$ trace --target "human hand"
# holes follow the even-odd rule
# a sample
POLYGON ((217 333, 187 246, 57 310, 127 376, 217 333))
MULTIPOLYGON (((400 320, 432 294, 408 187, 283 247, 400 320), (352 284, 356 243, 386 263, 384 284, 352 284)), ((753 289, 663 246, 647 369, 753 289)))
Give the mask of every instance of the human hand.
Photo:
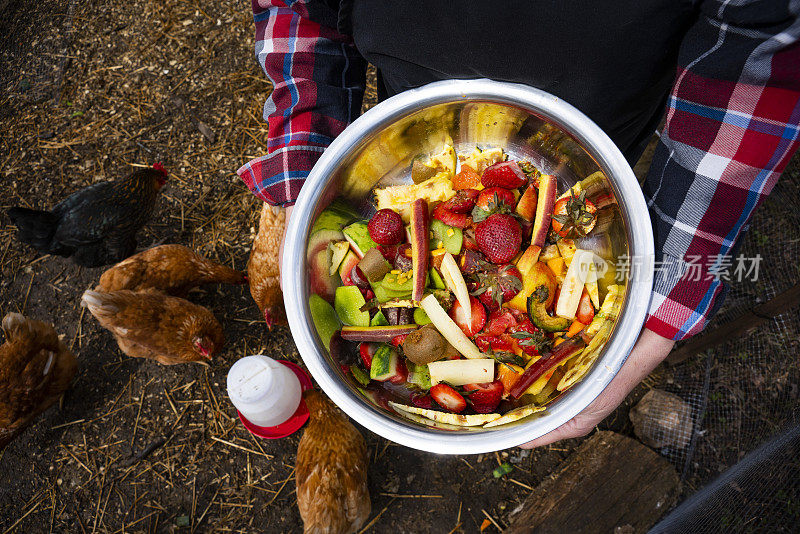
MULTIPOLYGON (((281 239, 279 250, 279 266, 283 266, 282 260, 283 256, 284 244, 286 236, 286 229, 288 226, 289 219, 293 209, 293 206, 289 206, 285 208, 285 213, 284 230, 283 235, 281 239)), ((280 286, 283 291, 283 284, 282 273, 279 269, 280 286)))
POLYGON ((592 429, 615 409, 635 387, 642 380, 668 355, 674 345, 673 341, 660 336, 647 329, 643 329, 631 353, 616 376, 599 396, 585 409, 566 423, 545 435, 520 446, 527 449, 550 444, 565 439, 579 437, 588 434, 592 429))

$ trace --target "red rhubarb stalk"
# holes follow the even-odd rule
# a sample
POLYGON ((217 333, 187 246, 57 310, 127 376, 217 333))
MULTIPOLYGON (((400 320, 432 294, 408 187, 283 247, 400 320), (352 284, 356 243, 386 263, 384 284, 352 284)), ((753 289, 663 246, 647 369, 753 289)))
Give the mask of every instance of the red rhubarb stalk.
POLYGON ((360 342, 364 341, 375 342, 390 342, 396 337, 401 335, 410 333, 417 329, 419 325, 412 324, 408 325, 386 326, 366 327, 344 326, 341 331, 341 337, 346 340, 360 342))
POLYGON ((423 199, 417 199, 412 203, 411 216, 411 231, 412 263, 414 282, 412 290, 412 300, 418 302, 423 298, 426 278, 428 271, 429 247, 429 215, 427 202, 423 199))
POLYGON ((536 380, 567 359, 573 356, 580 350, 584 348, 585 344, 582 339, 578 338, 573 340, 568 340, 558 345, 549 356, 545 355, 527 368, 511 389, 509 395, 514 398, 521 396, 536 380))

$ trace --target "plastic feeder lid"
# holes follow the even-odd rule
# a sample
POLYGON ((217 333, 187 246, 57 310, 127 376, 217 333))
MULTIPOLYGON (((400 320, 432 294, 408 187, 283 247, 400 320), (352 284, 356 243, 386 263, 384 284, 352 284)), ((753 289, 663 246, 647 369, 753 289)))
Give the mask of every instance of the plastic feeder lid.
MULTIPOLYGON (((300 429, 309 418, 309 412, 302 397, 300 403, 294 414, 286 421, 277 426, 269 427, 262 427, 253 424, 248 420, 237 410, 241 423, 254 435, 266 439, 278 439, 291 435, 300 429)), ((313 387, 310 376, 300 367, 292 362, 284 360, 275 360, 293 371, 300 381, 302 391, 305 391, 313 387)))

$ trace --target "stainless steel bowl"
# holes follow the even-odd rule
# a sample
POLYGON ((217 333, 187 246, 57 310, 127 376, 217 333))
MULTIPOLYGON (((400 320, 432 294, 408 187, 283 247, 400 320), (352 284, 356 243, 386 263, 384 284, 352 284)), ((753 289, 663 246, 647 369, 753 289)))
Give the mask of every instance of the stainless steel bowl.
POLYGON ((340 408, 362 425, 385 438, 416 449, 445 454, 467 454, 497 451, 522 444, 557 428, 589 405, 611 381, 626 359, 640 332, 651 297, 653 263, 630 261, 639 268, 631 270, 624 282, 625 296, 619 319, 605 350, 587 376, 539 414, 492 429, 446 430, 416 424, 372 404, 347 382, 318 337, 309 312, 309 282, 306 252, 310 230, 318 214, 336 197, 342 197, 368 215, 372 190, 378 185, 410 181, 409 165, 415 156, 435 151, 443 141, 451 140, 459 151, 470 151, 476 146, 502 146, 514 159, 528 159, 544 171, 558 176, 560 192, 597 170, 603 172, 619 207, 618 215, 602 236, 582 245, 602 250, 602 255, 611 260, 621 257, 652 259, 654 247, 651 224, 644 198, 631 168, 609 137, 584 114, 555 96, 527 86, 483 80, 454 80, 433 83, 395 96, 374 107, 345 129, 323 154, 306 181, 289 222, 282 265, 285 304, 292 333, 303 360, 320 386, 340 408))

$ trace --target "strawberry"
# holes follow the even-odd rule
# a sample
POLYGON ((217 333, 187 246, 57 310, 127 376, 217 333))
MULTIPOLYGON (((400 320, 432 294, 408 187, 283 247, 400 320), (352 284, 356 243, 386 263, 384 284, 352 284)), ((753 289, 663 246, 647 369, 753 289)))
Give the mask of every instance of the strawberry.
POLYGON ((465 228, 471 224, 472 220, 468 214, 464 213, 457 213, 448 209, 445 204, 440 204, 433 210, 433 218, 437 219, 449 226, 460 228, 465 228))
POLYGON ((552 341, 540 330, 534 326, 530 319, 508 329, 510 334, 526 355, 533 356, 542 354, 550 350, 552 341))
POLYGON ((508 189, 518 188, 527 182, 527 176, 516 162, 512 161, 505 161, 492 165, 485 169, 481 177, 481 182, 484 187, 502 187, 508 189))
POLYGON ((467 324, 467 319, 466 312, 458 301, 454 303, 449 313, 450 316, 467 336, 471 337, 478 333, 484 326, 486 322, 486 312, 482 304, 475 297, 470 297, 471 310, 472 316, 471 322, 467 324))
POLYGON ((502 203, 510 208, 513 208, 516 202, 513 192, 508 189, 497 187, 490 187, 481 191, 477 198, 476 206, 485 211, 493 211, 493 209, 497 209, 502 203))
POLYGON ((391 209, 385 208, 378 211, 368 223, 368 232, 373 241, 381 245, 394 245, 403 241, 405 237, 405 228, 401 216, 391 209))
POLYGON ((507 309, 499 309, 490 313, 484 331, 485 334, 494 336, 498 336, 503 333, 508 329, 512 327, 517 326, 518 322, 512 313, 507 309))
POLYGON ((458 259, 458 265, 463 274, 471 274, 491 268, 491 264, 487 262, 483 254, 477 250, 477 243, 475 243, 476 249, 468 247, 461 254, 458 259))
POLYGON ((463 214, 470 213, 473 208, 480 193, 480 190, 472 189, 463 190, 457 191, 455 195, 441 204, 443 206, 448 210, 454 213, 463 214))
POLYGON ((478 384, 474 383, 465 385, 464 389, 470 404, 475 412, 480 413, 490 413, 494 411, 500 403, 504 390, 503 384, 499 379, 489 383, 484 383, 478 384))
POLYGON ((576 196, 574 195, 568 196, 557 201, 554 206, 552 220, 552 230, 562 237, 574 238, 586 236, 591 232, 595 225, 597 208, 594 203, 587 199, 585 191, 576 196))
POLYGON ((510 264, 497 269, 496 272, 478 273, 481 291, 478 296, 479 300, 491 311, 498 309, 504 303, 514 298, 518 292, 522 290, 523 285, 522 280, 522 276, 517 268, 510 264))
POLYGON ((583 324, 587 325, 594 319, 595 311, 589 295, 585 288, 584 288, 578 307, 576 315, 576 319, 583 324))
POLYGON ((410 401, 412 405, 418 407, 427 409, 431 409, 433 406, 433 399, 431 395, 418 393, 419 392, 413 392, 410 397, 410 401))
POLYGON ((363 362, 366 369, 371 369, 372 359, 379 346, 379 344, 371 342, 361 342, 359 345, 359 354, 363 362))
POLYGON ((462 395, 450 386, 444 383, 440 383, 433 386, 430 390, 430 394, 437 403, 445 409, 452 413, 461 413, 466 407, 466 402, 462 395))
POLYGON ((519 252, 522 240, 522 232, 519 224, 512 216, 504 214, 492 214, 476 226, 476 241, 480 249, 493 263, 502 264, 510 262, 519 252))

